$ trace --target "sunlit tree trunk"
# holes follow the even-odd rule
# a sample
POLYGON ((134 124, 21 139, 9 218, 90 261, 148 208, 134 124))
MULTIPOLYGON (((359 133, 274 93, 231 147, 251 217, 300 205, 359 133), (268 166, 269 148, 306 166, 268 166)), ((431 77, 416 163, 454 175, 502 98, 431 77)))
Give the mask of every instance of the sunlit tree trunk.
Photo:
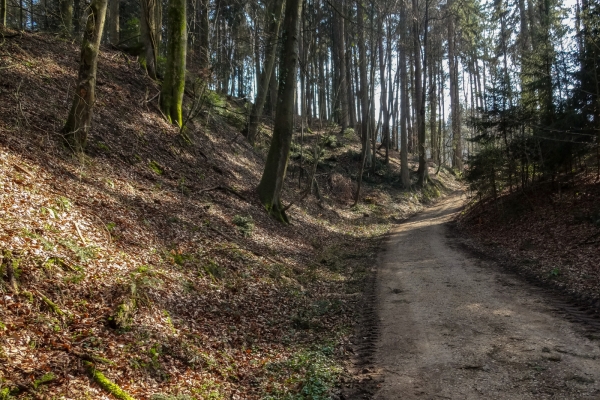
POLYGON ((269 213, 282 222, 289 222, 281 203, 281 194, 285 178, 293 132, 293 123, 298 57, 298 28, 302 5, 302 0, 287 0, 281 41, 283 45, 281 50, 278 99, 273 134, 262 177, 257 189, 261 202, 269 213))
POLYGON ((107 0, 93 0, 88 9, 88 16, 82 43, 78 78, 73 103, 65 125, 62 131, 67 142, 75 152, 81 152, 84 150, 91 123, 93 106, 95 102, 95 95, 97 64, 100 42, 102 36, 107 6, 107 0))
POLYGON ((187 46, 186 15, 186 0, 169 0, 167 16, 167 61, 165 77, 162 85, 160 103, 161 109, 169 122, 182 126, 182 104, 185 85, 186 56, 187 46))

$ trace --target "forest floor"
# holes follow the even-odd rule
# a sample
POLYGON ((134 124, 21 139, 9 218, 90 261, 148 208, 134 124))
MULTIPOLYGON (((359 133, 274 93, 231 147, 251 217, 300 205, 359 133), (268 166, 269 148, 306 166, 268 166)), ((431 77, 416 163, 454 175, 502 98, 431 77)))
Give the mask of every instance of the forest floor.
POLYGON ((567 177, 560 177, 556 183, 540 183, 524 192, 505 193, 495 201, 471 202, 456 220, 455 230, 466 235, 465 246, 475 253, 486 256, 501 264, 506 268, 524 277, 533 284, 552 290, 596 315, 600 314, 600 172, 582 170, 579 174, 567 177))
MULTIPOLYGON (((113 382, 135 399, 323 399, 341 396, 339 387, 360 387, 363 347, 353 328, 370 315, 368 295, 377 256, 387 231, 459 185, 443 168, 426 191, 397 190, 398 166, 396 152, 388 166, 378 163, 375 172, 366 174, 362 202, 351 208, 360 157, 360 143, 352 132, 342 136, 337 128, 324 126, 303 135, 296 131, 283 201, 298 203, 288 210, 293 224, 286 227, 265 214, 254 191, 262 172, 269 139, 268 125, 254 149, 240 133, 248 103, 208 92, 200 113, 183 133, 165 122, 157 108, 158 85, 147 77, 135 58, 103 47, 100 57, 93 125, 85 155, 75 157, 64 145, 59 134, 68 112, 79 59, 78 44, 45 34, 11 33, 0 41, 0 317, 0 398, 77 399, 123 398, 106 379, 113 382), (320 193, 301 198, 314 162, 320 193)), ((190 89, 185 100, 192 103, 194 94, 190 89)))
MULTIPOLYGON (((600 395, 600 321, 590 308, 582 309, 571 304, 561 295, 545 287, 535 286, 485 254, 472 251, 473 239, 454 230, 451 221, 464 210, 465 196, 457 194, 402 224, 394 230, 387 244, 387 251, 381 254, 375 289, 375 301, 379 327, 372 342, 375 356, 366 372, 370 372, 375 399, 549 399, 598 399, 600 395)), ((513 238, 525 235, 530 231, 514 230, 513 238)))

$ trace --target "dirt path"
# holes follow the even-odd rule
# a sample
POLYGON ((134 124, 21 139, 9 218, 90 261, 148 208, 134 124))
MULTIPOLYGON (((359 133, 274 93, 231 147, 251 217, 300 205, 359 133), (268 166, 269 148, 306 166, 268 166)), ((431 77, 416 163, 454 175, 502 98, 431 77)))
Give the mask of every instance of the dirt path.
POLYGON ((555 310, 543 292, 526 284, 517 277, 503 272, 489 262, 478 260, 453 245, 454 240, 445 222, 449 221, 463 204, 459 196, 454 196, 401 225, 392 235, 378 272, 376 291, 380 331, 375 353, 375 368, 382 373, 384 379, 374 399, 600 399, 600 341, 587 339, 583 326, 569 322, 555 310))

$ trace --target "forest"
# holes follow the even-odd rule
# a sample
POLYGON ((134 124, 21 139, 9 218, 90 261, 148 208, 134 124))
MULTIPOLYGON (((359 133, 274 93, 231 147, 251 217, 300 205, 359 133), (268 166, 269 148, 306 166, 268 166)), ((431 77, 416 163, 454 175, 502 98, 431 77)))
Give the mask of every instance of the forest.
MULTIPOLYGON (((382 268, 397 233, 409 228, 414 216, 440 204, 462 204, 446 223, 445 238, 458 238, 464 250, 572 303, 578 318, 600 329, 600 239, 600 4, 587 0, 35 0, 0 0, 0 353, 0 399, 103 398, 167 400, 222 399, 322 399, 395 398, 377 394, 386 379, 376 348, 387 338, 382 331, 382 268)), ((564 380, 597 394, 597 380, 579 375, 564 380)), ((397 259, 428 258, 417 242, 397 259)), ((535 374, 560 374, 529 360, 535 374)), ((484 370, 488 366, 467 363, 460 371, 484 370)), ((399 287, 389 289, 394 296, 410 291, 399 287)), ((391 300, 402 307, 416 300, 391 300)))

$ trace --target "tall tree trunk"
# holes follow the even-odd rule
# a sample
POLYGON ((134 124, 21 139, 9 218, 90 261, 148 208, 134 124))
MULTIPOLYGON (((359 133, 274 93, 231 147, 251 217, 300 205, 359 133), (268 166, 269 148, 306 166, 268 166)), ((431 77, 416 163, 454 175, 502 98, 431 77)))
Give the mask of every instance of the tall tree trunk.
POLYGON ((448 19, 448 53, 449 61, 450 83, 450 93, 451 113, 453 144, 453 165, 457 170, 462 171, 463 167, 462 156, 462 142, 461 133, 460 112, 460 108, 458 92, 458 71, 455 52, 455 39, 454 18, 451 14, 448 19))
POLYGON ((0 25, 2 28, 6 28, 7 14, 7 0, 0 0, 0 25))
POLYGON ((407 123, 409 116, 409 101, 407 88, 408 84, 406 49, 407 31, 406 21, 407 23, 406 8, 404 4, 401 9, 400 45, 399 54, 400 80, 400 95, 401 99, 400 122, 400 129, 401 173, 400 171, 402 185, 406 189, 410 188, 410 178, 408 162, 408 140, 407 123))
POLYGON ((111 44, 116 46, 120 40, 120 0, 109 0, 109 41, 111 44))
POLYGON ((369 99, 367 73, 367 60, 364 29, 364 14, 363 5, 361 0, 357 0, 356 5, 357 9, 358 49, 360 81, 360 93, 361 121, 361 133, 364 149, 363 153, 366 155, 367 159, 370 158, 369 122, 369 99))
MULTIPOLYGON (((61 28, 61 34, 69 38, 72 34, 73 30, 73 0, 60 0, 60 6, 61 28)), ((21 28, 22 26, 22 20, 21 22, 21 28)), ((23 9, 21 6, 21 10, 23 9)), ((22 7, 22 1, 21 4, 22 7)))
POLYGON ((156 0, 141 0, 141 11, 140 26, 141 36, 144 48, 144 61, 143 63, 149 76, 153 79, 157 79, 157 69, 156 71, 158 54, 157 37, 157 23, 156 19, 157 13, 157 7, 160 7, 160 3, 156 0))
MULTIPOLYGON (((427 76, 426 72, 427 68, 427 45, 428 23, 428 3, 426 3, 424 32, 423 49, 423 59, 421 55, 420 34, 420 29, 417 16, 413 17, 414 25, 415 79, 417 107, 416 111, 417 115, 417 128, 418 150, 419 161, 418 174, 418 185, 424 186, 427 182, 428 176, 428 169, 426 155, 426 143, 425 114, 426 80, 427 76), (422 58, 424 65, 421 65, 422 58)), ((413 0, 413 8, 414 12, 418 12, 418 5, 417 0, 413 0)))
POLYGON ((167 60, 165 77, 162 85, 160 103, 162 111, 169 122, 182 126, 182 104, 185 85, 186 56, 187 44, 186 17, 186 0, 169 0, 167 18, 167 60))
POLYGON ((258 130, 259 124, 267 97, 269 85, 271 80, 272 74, 274 68, 277 52, 277 41, 279 34, 283 4, 283 0, 273 0, 271 8, 267 12, 267 20, 270 20, 269 29, 269 38, 270 44, 267 48, 265 58, 264 67, 257 93, 248 124, 247 133, 248 141, 253 145, 258 134, 258 130))
POLYGON ((431 156, 433 160, 437 163, 437 150, 438 146, 437 144, 438 138, 436 130, 437 124, 436 118, 437 102, 436 92, 437 90, 436 85, 436 81, 434 73, 435 68, 435 64, 432 59, 429 65, 430 98, 429 100, 430 108, 430 119, 429 123, 430 127, 431 145, 431 156))
POLYGON ((388 163, 389 157, 388 152, 390 141, 389 135, 390 131, 389 124, 388 99, 387 98, 388 94, 386 78, 386 65, 387 55, 384 51, 384 44, 383 46, 384 34, 382 29, 379 35, 379 39, 378 43, 379 47, 380 87, 380 109, 382 116, 381 144, 385 146, 386 154, 385 162, 388 163))
MULTIPOLYGON (((73 33, 78 36, 81 31, 81 20, 82 4, 81 0, 74 0, 73 21, 73 33)), ((33 13, 31 14, 32 20, 33 23, 33 13)), ((33 0, 31 0, 31 1, 33 5, 33 0)), ((108 14, 108 10, 107 8, 107 12, 108 14)))
MULTIPOLYGON (((344 53, 346 66, 346 91, 348 110, 348 123, 351 128, 355 129, 356 124, 357 120, 356 113, 356 107, 353 87, 352 72, 353 67, 352 58, 352 50, 344 49, 344 53)), ((345 28, 344 31, 345 39, 345 43, 351 43, 349 31, 350 30, 345 28)), ((346 10, 348 7, 343 8, 346 10)))
POLYGON ((341 132, 344 132, 348 125, 349 113, 348 106, 347 69, 345 53, 346 52, 345 39, 345 26, 344 19, 337 13, 344 9, 344 2, 339 0, 336 3, 336 9, 333 16, 334 26, 333 32, 337 64, 338 86, 336 93, 336 98, 339 99, 339 123, 341 127, 341 132))
POLYGON ((82 43, 78 78, 73 103, 65 125, 62 131, 67 142, 75 152, 81 152, 84 150, 91 123, 93 106, 95 102, 95 94, 97 65, 97 61, 104 24, 107 6, 107 0, 93 0, 88 9, 88 16, 82 43))
POLYGON ((209 20, 209 0, 200 0, 200 17, 199 26, 200 36, 199 40, 200 50, 200 68, 206 70, 210 69, 209 37, 210 31, 209 20))
POLYGON ((287 0, 282 35, 282 49, 280 62, 279 91, 273 134, 262 177, 257 189, 261 202, 268 212, 281 222, 289 222, 281 203, 281 194, 285 178, 293 132, 293 126, 295 91, 297 76, 298 52, 298 28, 302 5, 302 0, 287 0))

